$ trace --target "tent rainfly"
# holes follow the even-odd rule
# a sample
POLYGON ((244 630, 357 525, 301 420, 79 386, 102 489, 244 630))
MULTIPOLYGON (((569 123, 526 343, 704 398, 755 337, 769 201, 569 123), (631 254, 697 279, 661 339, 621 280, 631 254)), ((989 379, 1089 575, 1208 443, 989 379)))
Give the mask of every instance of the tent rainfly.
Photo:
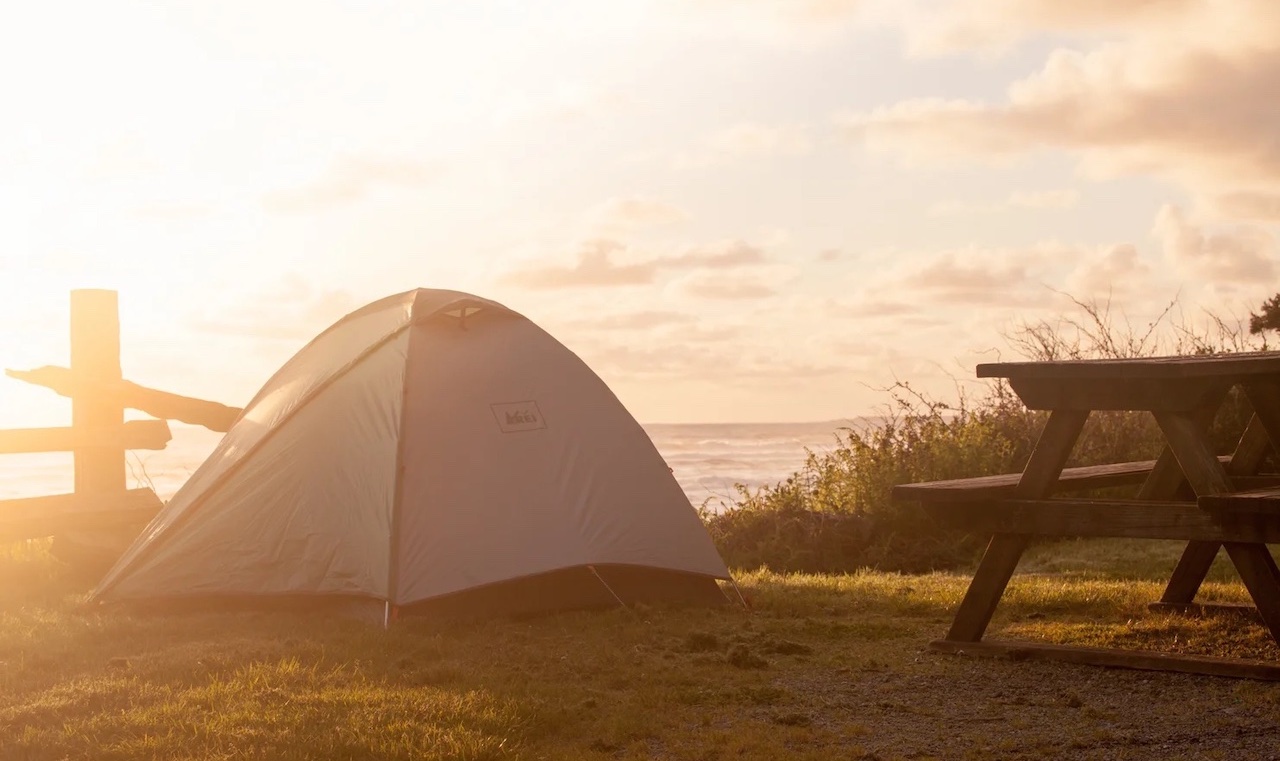
POLYGON ((497 303, 454 291, 420 289, 379 300, 341 319, 309 343, 266 383, 208 458, 102 579, 92 598, 105 602, 241 599, 365 602, 390 611, 476 615, 628 603, 725 601, 715 579, 729 579, 728 571, 691 505, 645 432, 603 382, 572 352, 526 318, 497 303))

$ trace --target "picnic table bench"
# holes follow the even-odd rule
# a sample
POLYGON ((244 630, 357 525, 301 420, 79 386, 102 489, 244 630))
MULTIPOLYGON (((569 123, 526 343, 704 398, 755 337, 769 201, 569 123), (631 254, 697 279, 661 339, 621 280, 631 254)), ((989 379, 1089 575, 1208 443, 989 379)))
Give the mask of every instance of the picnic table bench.
POLYGON ((1258 473, 1280 435, 1280 351, 1248 354, 1130 359, 979 364, 977 376, 1006 379, 1028 408, 1051 412, 1022 473, 900 485, 893 490, 895 499, 920 502, 938 521, 991 537, 946 637, 930 644, 939 650, 979 655, 1008 655, 1106 665, 1280 680, 1280 663, 1023 642, 983 641, 984 632, 1031 537, 1121 537, 1182 540, 1188 542, 1155 609, 1180 611, 1222 607, 1197 605, 1193 600, 1220 548, 1225 548, 1256 606, 1250 609, 1280 644, 1280 571, 1265 544, 1280 543, 1280 476, 1258 473), (1149 411, 1155 418, 1166 442, 1157 460, 1064 469, 1089 414, 1095 410, 1149 411), (1231 388, 1239 387, 1246 395, 1255 412, 1231 455, 1215 456, 1208 441, 1208 428, 1231 388), (1091 497, 1073 493, 1127 485, 1139 487, 1133 498, 1091 497))

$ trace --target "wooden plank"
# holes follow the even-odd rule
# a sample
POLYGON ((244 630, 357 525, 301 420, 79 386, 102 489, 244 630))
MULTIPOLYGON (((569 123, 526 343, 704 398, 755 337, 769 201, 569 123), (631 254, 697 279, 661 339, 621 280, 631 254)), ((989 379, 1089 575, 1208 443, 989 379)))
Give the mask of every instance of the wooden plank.
POLYGON ((0 541, 11 541, 49 536, 71 531, 77 532, 120 525, 145 525, 160 509, 163 505, 152 489, 133 489, 113 496, 92 497, 79 494, 67 494, 0 501, 0 541))
POLYGON ((1280 664, 1262 661, 1191 655, 1171 654, 1141 650, 1124 650, 1071 646, 1032 642, 998 641, 968 642, 936 640, 930 643, 931 649, 941 652, 982 657, 1003 658, 1017 661, 1032 660, 1065 662, 1078 664, 1141 670, 1151 670, 1270 681, 1280 681, 1280 664))
MULTIPOLYGON (((1194 492, 1189 488, 1186 479, 1174 453, 1166 442, 1148 479, 1139 491, 1138 498, 1143 499, 1156 499, 1161 500, 1194 498, 1194 492)), ((1221 395, 1207 401, 1205 405, 1194 411, 1194 419, 1206 432, 1211 425, 1229 389, 1223 389, 1221 395)), ((1228 457, 1218 459, 1225 464, 1233 458, 1228 457)))
POLYGON ((1138 492, 1138 499, 1149 499, 1166 500, 1175 498, 1186 483, 1185 478, 1171 450, 1165 446, 1138 492))
POLYGON ((1276 451, 1280 452, 1280 383, 1273 379, 1260 379, 1250 381, 1243 384, 1247 396, 1254 409, 1255 417, 1268 435, 1269 441, 1276 451))
MULTIPOLYGON (((105 290, 73 290, 71 294, 71 325, 70 346, 71 368, 80 381, 87 384, 109 385, 121 382, 119 318, 117 293, 105 290)), ((123 448, 88 447, 74 450, 75 491, 83 493, 123 493, 126 488, 125 452, 123 448)), ((123 408, 111 398, 87 392, 72 398, 72 427, 87 430, 114 429, 123 423, 123 408)))
POLYGON ((1009 379, 1010 386, 1029 409, 1040 410, 1105 410, 1138 411, 1159 409, 1188 412, 1198 409, 1231 386, 1231 381, 1214 378, 1194 378, 1176 381, 1145 378, 1090 378, 1022 377, 1009 379))
POLYGON ((112 399, 123 407, 139 410, 154 417, 199 425, 218 432, 226 432, 243 410, 211 401, 183 396, 150 388, 128 381, 107 385, 87 384, 79 380, 69 368, 46 366, 27 371, 6 370, 6 374, 12 378, 48 388, 63 396, 72 397, 86 392, 112 399))
POLYGON ((1267 455, 1273 451, 1270 437, 1263 420, 1255 413, 1247 425, 1232 454, 1227 470, 1236 486, 1238 478, 1252 476, 1258 472, 1267 455))
POLYGON ((979 503, 953 503, 937 508, 926 505, 926 510, 940 522, 975 532, 998 533, 1022 533, 1039 536, 1110 537, 1157 539, 1280 543, 1280 515, 1266 516, 1255 520, 1225 521, 1201 509, 1193 502, 1138 500, 1091 500, 1054 498, 1041 500, 1001 500, 979 503))
POLYGON ((1264 545, 1233 542, 1225 542, 1224 546, 1251 596, 1274 641, 1280 644, 1280 576, 1274 560, 1264 545))
MULTIPOLYGON (((1009 497, 1014 491, 1022 474, 1014 473, 979 477, 904 484, 893 487, 892 498, 906 501, 951 502, 971 502, 979 499, 1009 497)), ((1064 469, 1050 488, 1051 493, 1089 490, 1143 484, 1157 465, 1157 460, 1131 462, 1070 468, 1064 469)), ((1170 460, 1180 482, 1183 478, 1171 453, 1170 460)), ((1225 464, 1230 461, 1230 457, 1224 456, 1219 459, 1225 464)), ((1280 475, 1273 478, 1280 484, 1280 475)))
POLYGON ((1270 488, 1280 486, 1280 474, 1262 474, 1251 476, 1232 476, 1232 482, 1238 491, 1247 491, 1270 488))
POLYGON ((1116 380, 1139 378, 1155 379, 1280 377, 1280 352, 1269 351, 1247 353, 1153 357, 1117 359, 1036 361, 977 364, 976 375, 980 378, 1011 378, 1095 379, 1116 380))
POLYGON ((127 450, 163 450, 171 439, 171 432, 165 420, 138 420, 126 422, 114 429, 88 429, 71 427, 0 430, 0 454, 29 453, 68 451, 98 447, 121 448, 127 450))
POLYGON ((1024 534, 1009 534, 1001 533, 993 536, 988 545, 962 600, 948 633, 948 639, 967 642, 977 642, 981 639, 1016 566, 1028 544, 1028 537, 1024 534))
MULTIPOLYGON (((980 640, 1028 542, 1028 537, 1016 528, 1007 532, 995 532, 958 609, 949 633, 951 639, 970 641, 980 640)), ((1026 498, 1046 496, 1053 483, 1058 479, 1088 416, 1088 412, 1055 410, 1047 420, 1014 491, 1015 496, 1026 498)))
POLYGON ((1280 487, 1271 487, 1258 490, 1207 495, 1198 498, 1197 502, 1202 509, 1212 512, 1234 512, 1280 513, 1280 487))
POLYGON ((1196 540, 1188 542, 1176 564, 1160 600, 1161 604, 1182 605, 1191 604, 1199 590, 1207 574, 1216 558, 1221 545, 1220 541, 1212 540, 1196 540))
POLYGON ((1205 426, 1190 413, 1157 410, 1152 412, 1165 435, 1167 442, 1186 478, 1198 496, 1232 491, 1232 485, 1222 464, 1210 449, 1206 440, 1205 426))
MULTIPOLYGON (((1190 604, 1196 596, 1216 558, 1220 544, 1212 541, 1189 541, 1173 569, 1159 602, 1167 604, 1190 604)), ((1149 499, 1195 499, 1195 489, 1191 487, 1171 447, 1166 443, 1160 457, 1159 466, 1168 470, 1154 475, 1140 491, 1139 497, 1149 499)), ((1202 434, 1208 431, 1226 395, 1225 389, 1223 395, 1193 413, 1191 418, 1196 430, 1202 434)), ((1247 453, 1237 462, 1233 454, 1226 466, 1236 472, 1251 464, 1245 461, 1252 455, 1247 453)), ((1251 437, 1247 443, 1254 443, 1251 437)))
POLYGON ((1019 498, 1038 498, 1047 496, 1052 486, 1059 478, 1088 417, 1089 410, 1055 410, 1049 416, 1024 469, 1014 493, 1019 498))

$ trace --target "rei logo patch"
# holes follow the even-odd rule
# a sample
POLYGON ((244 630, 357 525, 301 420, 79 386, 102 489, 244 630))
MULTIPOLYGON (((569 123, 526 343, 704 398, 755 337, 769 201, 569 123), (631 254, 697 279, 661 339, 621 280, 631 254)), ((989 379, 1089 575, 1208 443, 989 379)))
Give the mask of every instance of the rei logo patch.
POLYGON ((491 404, 491 409, 500 428, 505 433, 514 433, 547 428, 545 421, 535 401, 529 400, 518 402, 491 404))

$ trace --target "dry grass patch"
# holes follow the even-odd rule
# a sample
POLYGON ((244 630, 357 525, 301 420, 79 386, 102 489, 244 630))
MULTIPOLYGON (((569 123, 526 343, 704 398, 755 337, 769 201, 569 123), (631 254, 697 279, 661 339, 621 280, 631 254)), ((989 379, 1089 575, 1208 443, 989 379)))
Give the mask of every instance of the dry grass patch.
MULTIPOLYGON (((78 606, 87 590, 35 544, 0 553, 0 577, 18 582, 0 586, 0 759, 83 758, 620 759, 1058 757, 1138 757, 1200 716, 1211 718, 1197 748, 1248 747, 1254 727, 1278 730, 1276 693, 1267 685, 1045 664, 995 662, 938 655, 926 643, 943 633, 969 579, 966 574, 781 575, 759 570, 737 577, 754 609, 601 611, 450 626, 409 619, 386 631, 362 622, 291 613, 217 613, 145 616, 78 606), (1152 717, 1187 715, 1181 724, 1152 717)), ((994 626, 999 634, 1101 644, 1158 641, 1164 648, 1197 647, 1271 657, 1251 629, 1208 619, 1182 621, 1146 614, 1143 606, 1159 592, 1157 564, 1137 583, 1100 574, 1045 573, 1056 549, 1039 547, 1029 558, 994 626)), ((1239 599, 1239 589, 1224 579, 1209 591, 1226 599, 1239 599)), ((1067 545, 1062 552, 1088 556, 1085 546, 1067 545)), ((1101 544, 1097 552, 1126 554, 1123 548, 1101 544)))

